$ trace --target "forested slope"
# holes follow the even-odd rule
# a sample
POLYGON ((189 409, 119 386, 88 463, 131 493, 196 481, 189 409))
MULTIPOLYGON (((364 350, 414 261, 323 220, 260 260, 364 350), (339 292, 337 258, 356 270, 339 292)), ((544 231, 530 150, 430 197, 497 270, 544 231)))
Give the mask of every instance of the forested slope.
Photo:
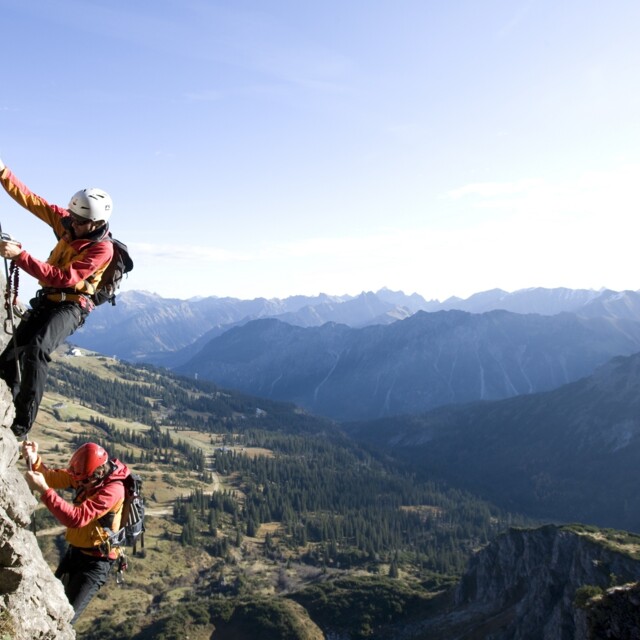
MULTIPOLYGON (((52 367, 49 388, 37 429, 60 459, 85 439, 97 440, 143 476, 151 515, 143 559, 131 558, 132 569, 125 588, 108 585, 79 626, 80 631, 91 627, 91 638, 173 638, 188 625, 221 628, 237 619, 239 606, 250 616, 269 607, 283 606, 281 620, 289 620, 291 628, 311 629, 301 607, 282 603, 280 599, 313 584, 353 577, 354 594, 371 587, 361 579, 372 576, 384 586, 372 593, 397 592, 401 602, 416 598, 428 600, 459 576, 472 552, 518 519, 468 494, 431 481, 419 481, 396 464, 351 442, 332 421, 312 416, 292 405, 260 400, 221 389, 211 383, 183 378, 152 367, 135 368, 104 357, 58 358, 52 367), (121 608, 110 604, 126 602, 127 589, 136 591, 138 606, 121 608)), ((370 596, 367 615, 374 627, 388 622, 386 596, 370 596)), ((45 550, 53 565, 61 545, 45 543, 45 550)), ((392 615, 399 621, 407 612, 404 604, 392 615)))

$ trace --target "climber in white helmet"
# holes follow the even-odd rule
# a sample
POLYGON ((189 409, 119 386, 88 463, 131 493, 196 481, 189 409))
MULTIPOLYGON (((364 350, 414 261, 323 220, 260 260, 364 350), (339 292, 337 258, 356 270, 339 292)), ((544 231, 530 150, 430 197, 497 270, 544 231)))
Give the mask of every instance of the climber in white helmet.
POLYGON ((17 327, 14 338, 0 356, 0 376, 7 384, 12 392, 16 411, 12 429, 17 438, 25 437, 35 420, 44 390, 51 353, 81 325, 94 306, 91 297, 113 255, 113 245, 109 238, 108 221, 112 212, 112 200, 102 189, 91 188, 78 191, 71 199, 67 207, 51 204, 31 191, 15 177, 0 159, 0 184, 14 200, 52 228, 57 242, 46 261, 41 261, 30 254, 17 242, 0 239, 0 257, 10 260, 20 269, 37 279, 41 288, 30 302, 32 309, 17 327))

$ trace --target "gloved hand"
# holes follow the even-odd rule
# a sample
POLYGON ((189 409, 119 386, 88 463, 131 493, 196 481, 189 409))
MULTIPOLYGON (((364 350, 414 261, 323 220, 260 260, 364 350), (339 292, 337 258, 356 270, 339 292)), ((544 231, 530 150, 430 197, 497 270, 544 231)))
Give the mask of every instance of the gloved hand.
POLYGON ((5 165, 0 157, 0 172, 4 171, 5 165))

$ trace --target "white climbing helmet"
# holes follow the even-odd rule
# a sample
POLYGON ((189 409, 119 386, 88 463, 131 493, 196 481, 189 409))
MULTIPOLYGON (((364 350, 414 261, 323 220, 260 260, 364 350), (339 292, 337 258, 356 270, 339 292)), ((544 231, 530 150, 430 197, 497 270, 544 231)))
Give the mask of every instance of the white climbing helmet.
POLYGON ((71 199, 68 206, 68 210, 74 214, 92 221, 102 221, 107 222, 111 215, 112 211, 112 201, 110 196, 103 190, 96 188, 89 188, 77 192, 71 199))

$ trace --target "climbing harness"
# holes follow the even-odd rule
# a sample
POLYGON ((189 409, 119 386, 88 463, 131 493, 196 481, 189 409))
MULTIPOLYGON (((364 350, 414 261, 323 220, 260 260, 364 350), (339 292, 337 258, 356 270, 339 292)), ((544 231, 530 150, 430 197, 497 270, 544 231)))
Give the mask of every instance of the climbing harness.
MULTIPOLYGON (((15 309, 18 305, 19 269, 13 260, 9 266, 7 258, 4 258, 6 284, 5 297, 5 309, 7 313, 7 317, 4 323, 4 329, 5 333, 12 335, 12 339, 16 366, 16 382, 21 385, 21 373, 16 336, 16 332, 15 309)), ((6 241, 15 242, 11 236, 3 232, 0 223, 0 240, 6 241)))

